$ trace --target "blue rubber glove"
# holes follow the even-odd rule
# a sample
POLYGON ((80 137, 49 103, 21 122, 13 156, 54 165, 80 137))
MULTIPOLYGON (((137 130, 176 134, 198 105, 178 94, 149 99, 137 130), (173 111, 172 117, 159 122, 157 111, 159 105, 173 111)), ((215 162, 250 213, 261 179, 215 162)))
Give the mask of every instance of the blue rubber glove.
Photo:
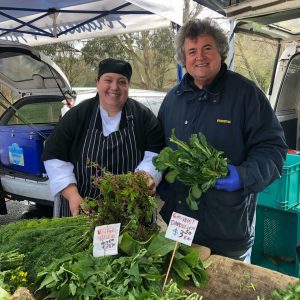
POLYGON ((223 178, 217 179, 215 187, 215 189, 220 190, 231 192, 241 189, 242 185, 240 177, 235 166, 228 164, 227 166, 229 171, 229 175, 228 176, 223 178))

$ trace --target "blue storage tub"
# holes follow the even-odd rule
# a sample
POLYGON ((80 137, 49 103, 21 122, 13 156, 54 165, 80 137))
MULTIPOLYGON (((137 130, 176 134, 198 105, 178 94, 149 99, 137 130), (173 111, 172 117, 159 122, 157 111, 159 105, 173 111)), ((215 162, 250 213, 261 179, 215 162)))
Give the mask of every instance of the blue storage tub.
POLYGON ((44 142, 54 128, 54 125, 33 125, 33 127, 26 125, 6 125, 4 126, 0 126, 0 160, 2 165, 8 168, 28 174, 39 175, 46 173, 44 167, 41 157, 44 147, 44 142))

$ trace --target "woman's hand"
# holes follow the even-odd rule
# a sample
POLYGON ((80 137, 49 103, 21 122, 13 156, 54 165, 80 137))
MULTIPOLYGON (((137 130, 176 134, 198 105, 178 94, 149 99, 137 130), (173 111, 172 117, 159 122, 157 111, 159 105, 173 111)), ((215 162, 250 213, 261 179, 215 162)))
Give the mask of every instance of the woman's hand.
POLYGON ((156 186, 154 181, 151 175, 150 174, 150 173, 143 171, 138 171, 134 173, 142 175, 146 180, 147 184, 147 185, 149 189, 151 194, 154 195, 156 192, 156 186))
POLYGON ((65 189, 61 191, 62 196, 68 200, 70 209, 72 216, 78 215, 80 211, 80 204, 82 200, 82 198, 79 193, 76 185, 74 184, 69 184, 65 189))

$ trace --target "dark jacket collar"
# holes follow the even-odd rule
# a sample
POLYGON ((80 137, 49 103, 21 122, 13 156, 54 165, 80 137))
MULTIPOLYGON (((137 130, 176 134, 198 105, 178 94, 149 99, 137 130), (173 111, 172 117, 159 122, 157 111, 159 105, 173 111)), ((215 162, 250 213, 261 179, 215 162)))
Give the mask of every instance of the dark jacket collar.
POLYGON ((223 63, 219 72, 211 84, 204 88, 203 89, 199 89, 194 83, 194 81, 192 77, 189 73, 186 73, 179 84, 176 90, 176 95, 180 95, 186 92, 193 92, 197 94, 198 100, 200 96, 200 100, 209 101, 214 103, 218 103, 220 101, 221 95, 222 86, 223 86, 222 82, 226 74, 227 70, 227 64, 223 63))

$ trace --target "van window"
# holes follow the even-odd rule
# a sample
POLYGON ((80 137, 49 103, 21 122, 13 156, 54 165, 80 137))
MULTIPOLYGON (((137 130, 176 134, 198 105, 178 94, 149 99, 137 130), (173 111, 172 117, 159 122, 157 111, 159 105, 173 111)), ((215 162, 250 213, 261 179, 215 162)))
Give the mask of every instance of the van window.
POLYGON ((300 53, 292 58, 289 64, 281 89, 277 103, 276 110, 277 114, 286 113, 297 113, 300 100, 300 53))
POLYGON ((56 123, 59 121, 62 105, 61 101, 56 102, 52 102, 34 103, 22 106, 9 121, 7 125, 15 125, 32 123, 33 124, 41 124, 56 123))

